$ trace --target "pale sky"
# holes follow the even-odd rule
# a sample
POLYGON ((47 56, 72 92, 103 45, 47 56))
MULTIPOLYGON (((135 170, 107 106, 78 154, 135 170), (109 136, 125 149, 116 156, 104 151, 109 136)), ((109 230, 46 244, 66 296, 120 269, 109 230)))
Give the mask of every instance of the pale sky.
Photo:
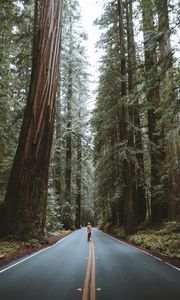
MULTIPOLYGON (((95 49, 95 45, 96 43, 99 39, 101 33, 98 29, 98 27, 93 25, 94 20, 102 15, 102 4, 99 3, 104 1, 90 0, 80 0, 77 2, 79 2, 81 9, 82 23, 85 31, 88 35, 88 39, 86 43, 88 58, 89 56, 89 62, 91 65, 89 72, 90 72, 92 76, 91 81, 92 79, 92 83, 90 85, 90 90, 93 94, 93 90, 97 87, 96 83, 98 79, 98 66, 99 68, 98 62, 100 58, 101 54, 100 50, 95 49)), ((94 96, 92 95, 88 106, 91 110, 94 106, 94 96)))

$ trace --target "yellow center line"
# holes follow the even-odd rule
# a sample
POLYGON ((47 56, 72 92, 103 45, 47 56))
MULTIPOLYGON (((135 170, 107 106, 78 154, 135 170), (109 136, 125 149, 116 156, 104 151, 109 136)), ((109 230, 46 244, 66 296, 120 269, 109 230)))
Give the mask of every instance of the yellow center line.
POLYGON ((96 294, 95 277, 95 254, 93 241, 91 240, 89 244, 89 254, 87 268, 85 280, 83 291, 82 300, 88 300, 89 285, 90 279, 90 274, 91 276, 91 287, 90 296, 90 300, 96 300, 96 294))
POLYGON ((93 241, 91 241, 92 253, 92 263, 91 278, 91 295, 90 299, 93 300, 97 299, 96 298, 96 293, 95 278, 95 254, 93 241))
POLYGON ((87 268, 85 281, 84 286, 82 298, 82 300, 87 300, 88 298, 88 296, 89 282, 91 267, 91 254, 92 250, 91 243, 89 243, 89 254, 87 268))

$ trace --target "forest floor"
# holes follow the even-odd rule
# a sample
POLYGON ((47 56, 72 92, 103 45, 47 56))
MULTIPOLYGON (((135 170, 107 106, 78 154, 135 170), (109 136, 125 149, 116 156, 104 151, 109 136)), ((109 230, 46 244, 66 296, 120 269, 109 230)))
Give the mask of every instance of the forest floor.
POLYGON ((25 256, 33 253, 50 246, 54 244, 71 233, 71 231, 69 230, 65 230, 58 233, 47 238, 41 243, 36 240, 34 240, 26 242, 10 239, 11 240, 4 239, 0 239, 0 266, 3 266, 13 261, 21 258, 25 256))

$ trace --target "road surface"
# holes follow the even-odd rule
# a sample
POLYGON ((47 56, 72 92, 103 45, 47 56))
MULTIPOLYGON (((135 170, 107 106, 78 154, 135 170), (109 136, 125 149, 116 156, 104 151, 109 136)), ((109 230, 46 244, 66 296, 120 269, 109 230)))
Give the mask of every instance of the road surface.
POLYGON ((0 268, 0 300, 162 300, 180 300, 180 271, 133 247, 127 245, 106 235, 97 229, 93 229, 92 238, 91 242, 87 242, 86 235, 86 228, 76 231, 55 245, 34 255, 13 263, 3 268, 0 268))

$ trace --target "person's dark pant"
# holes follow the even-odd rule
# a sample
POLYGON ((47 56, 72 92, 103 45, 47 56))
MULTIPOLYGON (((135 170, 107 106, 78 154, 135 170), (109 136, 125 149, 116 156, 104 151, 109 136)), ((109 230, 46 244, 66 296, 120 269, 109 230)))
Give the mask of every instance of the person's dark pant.
POLYGON ((91 236, 91 232, 89 232, 88 235, 88 241, 90 241, 91 236))

